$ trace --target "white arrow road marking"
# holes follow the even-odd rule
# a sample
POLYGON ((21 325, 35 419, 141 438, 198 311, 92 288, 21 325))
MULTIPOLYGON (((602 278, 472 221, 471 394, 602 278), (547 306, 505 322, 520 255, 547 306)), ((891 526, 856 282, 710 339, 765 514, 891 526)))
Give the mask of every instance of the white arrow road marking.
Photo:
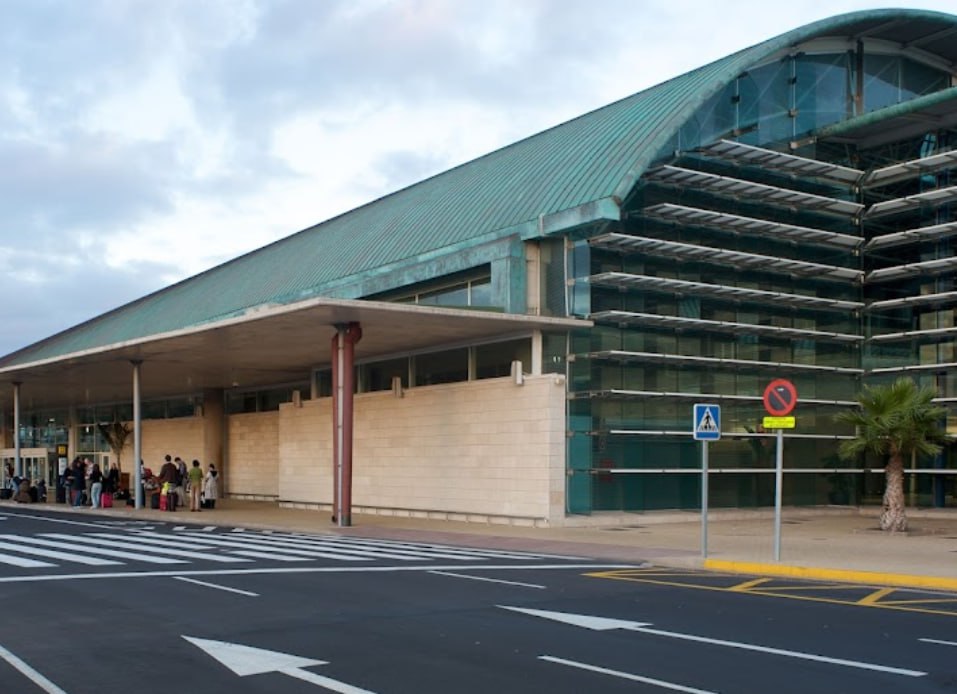
POLYGON ((544 655, 538 659, 585 670, 614 676, 625 679, 653 685, 664 688, 689 694, 716 694, 715 692, 684 686, 661 680, 618 671, 556 657, 544 655))
POLYGON ((928 638, 919 638, 918 640, 922 642, 942 645, 953 646, 957 646, 957 642, 951 641, 940 640, 928 638))
POLYGON ((646 623, 559 612, 521 608, 499 605, 504 609, 595 630, 623 629, 643 633, 696 642, 722 646, 855 668, 913 677, 926 676, 925 672, 819 655, 740 642, 731 641, 649 628, 650 624, 646 623))
POLYGON ((276 672, 302 680, 342 694, 374 694, 373 692, 301 669, 317 665, 326 665, 327 661, 304 658, 289 654, 230 643, 187 636, 182 637, 199 648, 241 677, 276 672))
POLYGON ((67 693, 4 647, 0 646, 0 657, 7 661, 9 664, 23 674, 41 689, 49 694, 65 694, 67 693))

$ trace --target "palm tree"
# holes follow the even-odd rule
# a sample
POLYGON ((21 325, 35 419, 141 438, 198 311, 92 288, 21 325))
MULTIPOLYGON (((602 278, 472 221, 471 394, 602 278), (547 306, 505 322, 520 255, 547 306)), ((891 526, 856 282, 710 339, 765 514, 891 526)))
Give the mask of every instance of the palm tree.
POLYGON ((126 445, 127 440, 134 430, 131 427, 117 418, 111 422, 106 424, 102 423, 97 424, 99 431, 115 455, 118 470, 122 471, 122 453, 126 445))
POLYGON ((851 459, 867 452, 889 457, 884 473, 886 481, 880 524, 881 530, 904 531, 908 528, 904 502, 903 461, 912 454, 921 455, 934 455, 941 450, 940 443, 945 437, 938 424, 946 414, 946 409, 932 403, 937 394, 935 389, 930 387, 918 387, 911 379, 901 378, 887 386, 866 387, 858 396, 859 407, 836 415, 837 421, 856 426, 856 437, 842 442, 838 452, 843 459, 851 459))

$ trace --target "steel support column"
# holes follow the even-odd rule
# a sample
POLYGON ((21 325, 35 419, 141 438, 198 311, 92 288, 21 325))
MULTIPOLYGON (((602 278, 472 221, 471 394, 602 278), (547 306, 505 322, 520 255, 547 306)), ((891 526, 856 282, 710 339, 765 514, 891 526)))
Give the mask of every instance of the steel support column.
POLYGON ((351 526, 351 500, 352 473, 354 376, 354 345, 361 339, 362 331, 359 322, 336 324, 337 333, 332 339, 333 430, 334 474, 334 496, 333 513, 334 521, 340 527, 351 526))
POLYGON ((14 438, 15 460, 14 475, 21 479, 23 475, 23 467, 21 453, 20 430, 20 396, 21 382, 13 382, 14 410, 14 438))
POLYGON ((141 509, 144 505, 142 470, 141 462, 142 456, 142 428, 141 405, 140 376, 141 361, 134 359, 131 363, 133 367, 132 382, 133 392, 132 397, 133 403, 134 467, 135 509, 141 509))

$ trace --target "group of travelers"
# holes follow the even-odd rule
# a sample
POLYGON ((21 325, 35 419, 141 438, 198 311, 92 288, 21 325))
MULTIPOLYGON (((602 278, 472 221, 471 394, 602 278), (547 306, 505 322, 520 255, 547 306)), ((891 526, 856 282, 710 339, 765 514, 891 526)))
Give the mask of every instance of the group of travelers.
POLYGON ((145 489, 159 489, 160 498, 159 503, 163 503, 164 496, 166 510, 174 510, 177 501, 189 499, 190 512, 199 512, 205 508, 210 509, 215 508, 215 502, 218 497, 218 472, 214 464, 210 463, 206 472, 204 472, 199 461, 194 459, 190 467, 178 456, 174 458, 167 454, 158 476, 153 477, 148 468, 141 467, 145 489))
MULTIPOLYGON (((204 473, 199 460, 193 460, 190 467, 180 458, 166 455, 159 475, 155 476, 140 462, 144 496, 152 492, 166 497, 164 506, 174 511, 177 499, 184 503, 188 498, 191 511, 197 512, 203 509, 214 509, 216 500, 219 496, 218 470, 212 462, 204 473)), ((117 463, 112 463, 108 470, 102 470, 99 464, 86 457, 78 456, 63 470, 58 480, 57 496, 63 489, 63 501, 75 508, 100 508, 112 506, 114 498, 129 498, 129 490, 121 489, 121 476, 117 463)), ((6 483, 0 486, 0 497, 25 502, 47 501, 47 489, 45 481, 41 479, 34 484, 28 479, 15 475, 12 465, 6 465, 6 483)))
POLYGON ((110 504, 114 495, 119 490, 120 478, 120 473, 116 463, 112 463, 108 471, 104 474, 98 463, 94 463, 90 458, 82 458, 78 457, 62 472, 61 483, 65 491, 65 501, 78 508, 86 507, 99 508, 103 507, 104 495, 109 495, 110 504))
POLYGON ((35 484, 28 478, 16 475, 13 469, 13 465, 6 465, 6 484, 3 488, 2 498, 9 498, 19 503, 31 503, 41 501, 46 501, 47 495, 46 482, 42 479, 37 480, 35 484))

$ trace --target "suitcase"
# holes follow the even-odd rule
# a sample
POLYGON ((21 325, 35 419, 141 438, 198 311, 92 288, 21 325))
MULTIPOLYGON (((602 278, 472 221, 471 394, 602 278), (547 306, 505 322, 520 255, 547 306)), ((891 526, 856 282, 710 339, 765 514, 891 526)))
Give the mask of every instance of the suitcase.
POLYGON ((163 498, 165 501, 165 509, 162 510, 171 511, 175 511, 177 504, 177 494, 174 492, 170 492, 163 498))
POLYGON ((150 495, 150 505, 151 509, 158 510, 160 507, 160 501, 163 497, 157 493, 150 495))
POLYGON ((110 493, 103 493, 101 496, 101 506, 104 508, 113 508, 113 495, 110 493))

